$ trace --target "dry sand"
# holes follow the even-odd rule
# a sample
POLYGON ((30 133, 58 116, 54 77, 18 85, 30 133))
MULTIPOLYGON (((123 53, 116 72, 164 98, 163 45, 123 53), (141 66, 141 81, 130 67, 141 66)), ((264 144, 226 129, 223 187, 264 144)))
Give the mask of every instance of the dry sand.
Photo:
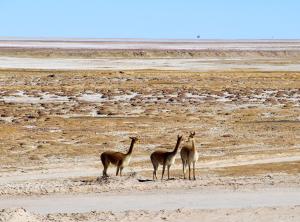
POLYGON ((252 208, 230 209, 204 210, 179 209, 173 210, 147 211, 142 210, 119 212, 103 211, 105 212, 97 211, 93 211, 88 213, 56 214, 49 214, 44 216, 32 213, 22 208, 14 209, 8 209, 0 211, 0 221, 16 222, 23 221, 21 222, 58 221, 144 221, 152 221, 156 222, 163 221, 187 221, 196 222, 200 220, 203 221, 211 221, 250 222, 257 221, 255 222, 275 221, 294 222, 298 222, 300 218, 300 209, 299 205, 294 207, 268 207, 252 208))

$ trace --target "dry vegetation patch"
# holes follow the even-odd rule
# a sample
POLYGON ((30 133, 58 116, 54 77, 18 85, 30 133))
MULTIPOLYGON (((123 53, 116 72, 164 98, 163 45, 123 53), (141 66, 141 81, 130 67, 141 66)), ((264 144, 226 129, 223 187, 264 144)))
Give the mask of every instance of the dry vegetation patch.
MULTIPOLYGON (((212 160, 229 159, 239 155, 246 158, 250 155, 268 155, 272 152, 286 154, 299 151, 300 137, 299 117, 300 109, 300 75, 296 72, 263 72, 251 71, 205 72, 147 70, 111 71, 62 71, 3 69, 0 73, 0 134, 1 166, 33 166, 47 163, 56 157, 60 162, 67 158, 83 157, 85 158, 96 157, 103 151, 109 149, 126 151, 129 146, 128 136, 137 135, 142 137, 134 152, 137 157, 145 158, 156 148, 173 148, 178 131, 186 133, 192 130, 197 132, 196 144, 203 159, 212 160)), ((288 171, 282 166, 284 172, 299 172, 292 170, 288 171)), ((294 164, 290 168, 299 167, 294 164)))

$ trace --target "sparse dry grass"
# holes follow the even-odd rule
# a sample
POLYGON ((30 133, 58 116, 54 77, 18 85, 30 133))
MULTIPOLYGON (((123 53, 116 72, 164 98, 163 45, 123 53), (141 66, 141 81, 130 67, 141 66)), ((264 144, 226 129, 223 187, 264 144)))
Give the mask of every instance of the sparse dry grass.
MULTIPOLYGON (((53 158, 59 158, 88 157, 98 156, 100 152, 109 149, 125 151, 129 148, 129 135, 139 135, 142 139, 140 143, 136 145, 135 154, 141 156, 146 156, 156 148, 171 148, 175 145, 176 135, 180 132, 187 133, 191 130, 195 130, 197 134, 197 144, 205 160, 217 160, 235 158, 235 156, 266 155, 277 153, 286 154, 299 151, 300 138, 299 115, 300 111, 299 104, 285 101, 267 102, 259 104, 251 104, 247 108, 243 99, 267 90, 275 90, 289 93, 300 88, 300 74, 296 72, 267 72, 245 71, 219 72, 202 72, 147 70, 135 70, 122 72, 114 71, 54 71, 32 70, 0 70, 1 96, 10 95, 18 90, 24 91, 29 95, 36 96, 40 92, 47 92, 72 97, 90 91, 95 93, 100 92, 109 96, 137 92, 141 95, 152 95, 156 98, 162 95, 166 101, 151 102, 140 99, 123 102, 114 102, 110 101, 102 103, 80 102, 76 100, 62 103, 30 104, 5 103, 0 101, 0 116, 15 118, 12 123, 0 121, 0 137, 1 165, 13 165, 22 166, 42 164, 53 158), (236 96, 236 101, 222 102, 209 98, 202 102, 183 99, 169 100, 172 93, 187 93, 213 95, 223 94, 225 91, 236 96), (88 116, 93 109, 110 114, 104 118, 88 116), (79 114, 84 116, 65 118, 64 114, 79 114), (137 110, 142 110, 137 114, 133 114, 137 110)), ((271 169, 266 166, 258 168, 250 166, 249 172, 271 169)), ((217 173, 243 172, 231 168, 217 173)), ((282 164, 282 171, 295 173, 299 171, 288 170, 282 164)), ((271 166, 280 169, 281 164, 271 166)), ((300 165, 295 164, 288 167, 296 167, 300 165)))
POLYGON ((300 161, 296 161, 294 162, 274 163, 260 164, 256 164, 246 165, 240 166, 226 167, 220 169, 214 170, 214 173, 216 173, 221 176, 231 176, 235 177, 240 176, 253 176, 261 174, 269 174, 281 172, 280 173, 292 174, 296 174, 296 175, 300 173, 300 161))

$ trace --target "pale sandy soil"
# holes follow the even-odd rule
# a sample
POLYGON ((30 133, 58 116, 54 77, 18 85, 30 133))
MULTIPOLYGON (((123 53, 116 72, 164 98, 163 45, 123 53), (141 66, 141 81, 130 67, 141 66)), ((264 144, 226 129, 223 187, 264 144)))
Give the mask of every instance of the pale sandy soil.
MULTIPOLYGON (((200 192, 211 189, 240 190, 258 189, 266 187, 299 187, 299 181, 298 175, 292 175, 285 173, 270 173, 258 175, 238 176, 226 175, 222 176, 217 174, 218 169, 223 170, 229 167, 235 167, 244 166, 249 167, 254 166, 263 166, 262 163, 269 164, 279 163, 292 167, 295 162, 299 161, 300 156, 280 157, 270 159, 262 159, 258 157, 250 161, 240 160, 212 161, 205 163, 198 163, 197 168, 198 180, 187 182, 182 179, 180 162, 178 159, 176 165, 172 167, 171 177, 175 179, 161 183, 151 181, 152 168, 140 167, 129 167, 123 171, 127 176, 120 178, 114 177, 107 179, 100 177, 101 173, 101 165, 98 161, 91 159, 82 159, 77 162, 64 160, 64 162, 53 164, 48 164, 43 166, 44 169, 39 170, 33 167, 15 171, 5 171, 1 173, 0 182, 0 193, 3 197, 8 196, 20 195, 25 196, 47 194, 66 194, 71 193, 75 194, 98 193, 107 193, 108 191, 119 192, 124 192, 133 190, 140 191, 152 190, 169 188, 171 189, 182 188, 198 188, 200 192)), ((112 175, 116 172, 112 167, 108 172, 112 175)))
POLYGON ((261 222, 270 221, 298 222, 300 219, 300 209, 299 205, 294 207, 269 207, 249 208, 233 209, 199 210, 183 209, 171 210, 149 211, 141 210, 120 212, 102 211, 93 211, 88 213, 56 214, 49 214, 44 216, 30 212, 22 208, 14 209, 8 209, 0 211, 0 221, 16 222, 23 221, 21 222, 60 221, 103 221, 138 221, 145 222, 175 221, 177 222, 182 221, 187 221, 196 222, 200 220, 205 222, 209 221, 240 222, 240 221, 247 222, 254 222, 252 221, 261 222))
POLYGON ((187 58, 179 59, 181 58, 172 59, 166 58, 155 59, 151 58, 147 59, 123 59, 125 58, 117 59, 84 59, 76 58, 78 59, 58 58, 29 58, 7 57, 0 57, 0 69, 11 68, 40 69, 54 70, 58 69, 63 70, 130 70, 134 69, 139 70, 147 69, 168 70, 185 70, 196 71, 239 70, 243 70, 247 69, 251 70, 270 71, 300 71, 300 63, 297 61, 292 62, 278 63, 277 59, 252 60, 248 58, 238 58, 225 59, 221 58, 211 59, 210 58, 204 59, 191 59, 187 58))
POLYGON ((18 208, 23 207, 33 212, 42 214, 53 213, 83 213, 95 210, 100 211, 105 211, 120 212, 130 210, 146 210, 157 211, 161 209, 169 210, 182 209, 216 209, 239 208, 272 207, 281 206, 294 206, 299 205, 300 193, 299 188, 291 188, 287 189, 281 188, 260 190, 260 189, 249 191, 228 191, 220 189, 218 190, 206 190, 202 191, 196 188, 184 189, 174 189, 170 188, 166 190, 135 192, 130 191, 117 193, 73 195, 51 195, 40 197, 12 197, 0 200, 0 208, 18 208))
MULTIPOLYGON (((0 221, 184 221, 227 221, 299 221, 300 153, 300 82, 298 46, 299 42, 235 42, 218 43, 214 42, 164 43, 104 43, 113 47, 119 46, 122 51, 93 51, 71 50, 72 43, 81 47, 91 44, 103 47, 103 42, 74 42, 63 44, 68 50, 45 49, 37 47, 31 48, 36 42, 21 42, 13 44, 29 44, 29 47, 0 48, 0 65, 5 64, 10 69, 1 68, 0 74, 0 208, 19 208, 14 210, 7 209, 0 212, 0 221), (156 149, 174 149, 176 134, 183 133, 186 141, 189 131, 196 131, 196 146, 200 154, 196 172, 198 180, 190 181, 182 179, 181 164, 178 153, 176 164, 170 168, 172 180, 152 182, 152 166, 148 155, 156 149), (129 145, 129 136, 140 136, 140 142, 135 145, 133 158, 129 167, 125 168, 123 177, 114 177, 115 168, 109 168, 110 178, 101 178, 102 166, 99 160, 100 153, 109 149, 125 152, 129 145), (127 52, 126 47, 149 44, 160 48, 158 52, 150 51, 140 54, 140 50, 127 52), (186 47, 206 47, 205 52, 167 51, 165 47, 186 47), (207 47, 221 48, 227 52, 219 56, 220 51, 208 52, 207 47), (65 201, 65 208, 59 207, 58 200, 65 201), (123 203, 117 203, 117 195, 122 195, 123 203), (239 50, 239 54, 225 50, 239 50), (83 70, 56 70, 65 68, 83 70), (258 51, 261 46, 267 51, 258 51), (142 203, 146 198, 148 206, 142 203), (87 70, 91 68, 107 70, 87 70), (297 67, 292 72, 289 67, 297 67), (112 204, 99 204, 108 201, 112 204)), ((50 47, 58 42, 38 42, 42 47, 50 47)))

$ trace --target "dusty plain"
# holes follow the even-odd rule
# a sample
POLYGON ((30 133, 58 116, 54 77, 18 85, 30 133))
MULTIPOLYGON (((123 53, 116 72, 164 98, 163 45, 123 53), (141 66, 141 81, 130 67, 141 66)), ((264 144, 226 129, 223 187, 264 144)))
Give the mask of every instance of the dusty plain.
POLYGON ((202 206, 189 207, 191 199, 185 198, 185 192, 192 190, 199 193, 214 192, 231 192, 235 195, 253 192, 295 193, 295 198, 300 192, 300 41, 226 42, 180 42, 142 42, 138 41, 122 42, 116 40, 112 42, 53 41, 0 40, 0 209, 0 221, 181 221, 185 220, 196 221, 266 221, 279 221, 300 221, 300 202, 263 203, 249 201, 249 206, 215 207, 206 208, 202 206), (171 198, 161 209, 139 206, 128 209, 121 205, 119 210, 105 209, 99 206, 64 208, 44 212, 42 208, 26 207, 20 204, 35 198, 52 197, 66 198, 73 195, 109 195, 116 196, 124 194, 126 198, 157 193, 163 196, 165 192, 181 193, 182 203, 173 207, 171 198), (156 149, 174 149, 177 134, 184 134, 185 142, 190 131, 196 131, 196 145, 200 155, 197 165, 197 181, 183 180, 180 154, 171 170, 172 181, 152 181, 152 166, 148 155, 156 149), (100 152, 110 149, 125 152, 129 146, 129 136, 140 136, 140 141, 135 145, 132 163, 124 171, 125 176, 119 178, 114 176, 115 168, 109 168, 110 178, 101 178, 102 166, 99 159, 100 152))

